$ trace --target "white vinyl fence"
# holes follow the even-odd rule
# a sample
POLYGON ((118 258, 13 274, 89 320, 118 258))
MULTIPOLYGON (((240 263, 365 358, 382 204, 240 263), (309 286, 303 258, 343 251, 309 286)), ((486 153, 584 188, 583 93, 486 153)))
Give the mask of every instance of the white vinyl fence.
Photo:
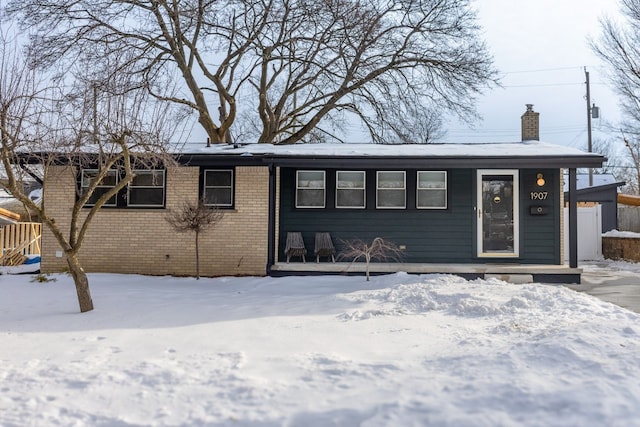
MULTIPOLYGON (((578 207, 577 212, 577 220, 578 257, 578 261, 598 260, 602 258, 601 205, 585 207, 578 207)), ((568 227, 568 208, 564 208, 564 220, 565 228, 564 232, 565 252, 565 261, 569 261, 569 251, 568 244, 569 240, 568 227)))

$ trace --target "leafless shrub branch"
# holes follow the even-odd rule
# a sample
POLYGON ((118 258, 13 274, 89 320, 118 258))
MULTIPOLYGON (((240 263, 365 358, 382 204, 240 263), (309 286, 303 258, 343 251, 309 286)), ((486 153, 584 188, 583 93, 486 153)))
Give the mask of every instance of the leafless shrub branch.
POLYGON ((338 256, 338 260, 350 260, 353 262, 364 260, 366 264, 366 278, 369 282, 370 274, 370 263, 374 260, 379 261, 402 262, 403 254, 401 249, 394 243, 386 240, 380 237, 376 237, 370 243, 360 239, 355 239, 342 241, 343 248, 338 256))

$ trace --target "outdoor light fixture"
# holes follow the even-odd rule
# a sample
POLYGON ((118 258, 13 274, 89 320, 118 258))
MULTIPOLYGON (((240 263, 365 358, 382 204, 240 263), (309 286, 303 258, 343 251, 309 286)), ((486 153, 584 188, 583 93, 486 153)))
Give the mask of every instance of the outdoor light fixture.
POLYGON ((544 186, 545 185, 545 181, 542 173, 538 173, 537 176, 536 184, 540 187, 544 186))

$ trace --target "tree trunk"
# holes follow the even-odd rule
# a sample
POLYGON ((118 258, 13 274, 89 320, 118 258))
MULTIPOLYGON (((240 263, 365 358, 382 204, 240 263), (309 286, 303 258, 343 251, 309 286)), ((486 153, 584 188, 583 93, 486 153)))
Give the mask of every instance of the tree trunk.
POLYGON ((196 271, 196 278, 198 281, 200 277, 199 268, 199 234, 197 231, 195 234, 195 243, 196 271))
POLYGON ((76 255, 67 255, 67 263, 75 285, 81 313, 93 310, 94 308, 90 292, 88 278, 79 261, 76 255))
POLYGON ((366 263, 366 281, 370 281, 370 264, 371 258, 368 253, 365 257, 366 263))

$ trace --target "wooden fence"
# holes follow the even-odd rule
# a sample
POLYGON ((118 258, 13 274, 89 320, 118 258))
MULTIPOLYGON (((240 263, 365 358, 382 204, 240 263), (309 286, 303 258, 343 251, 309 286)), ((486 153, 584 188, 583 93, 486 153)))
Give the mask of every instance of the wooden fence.
POLYGON ((41 251, 40 243, 42 230, 42 224, 29 222, 19 223, 7 225, 0 229, 0 243, 2 246, 2 254, 0 257, 0 265, 15 265, 23 262, 27 255, 40 255, 41 251))
POLYGON ((618 230, 625 231, 640 232, 640 206, 622 206, 618 205, 618 230))

